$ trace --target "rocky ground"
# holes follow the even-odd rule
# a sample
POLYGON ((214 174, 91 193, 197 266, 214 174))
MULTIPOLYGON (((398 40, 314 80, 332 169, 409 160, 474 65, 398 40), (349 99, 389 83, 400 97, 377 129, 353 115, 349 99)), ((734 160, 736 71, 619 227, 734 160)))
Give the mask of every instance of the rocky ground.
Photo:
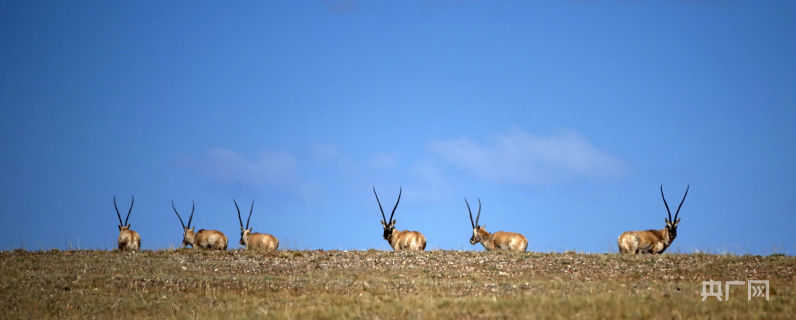
POLYGON ((263 253, 234 250, 219 252, 182 249, 129 253, 110 251, 61 251, 29 252, 20 250, 0 252, 0 310, 5 318, 423 318, 553 318, 557 319, 598 318, 695 318, 792 319, 796 311, 796 257, 777 255, 767 257, 695 254, 673 254, 637 256, 610 254, 479 252, 467 251, 392 252, 382 251, 282 251, 263 253), (747 301, 747 286, 732 286, 729 301, 720 302, 713 297, 701 302, 702 281, 725 281, 770 280, 770 299, 757 298, 747 301))

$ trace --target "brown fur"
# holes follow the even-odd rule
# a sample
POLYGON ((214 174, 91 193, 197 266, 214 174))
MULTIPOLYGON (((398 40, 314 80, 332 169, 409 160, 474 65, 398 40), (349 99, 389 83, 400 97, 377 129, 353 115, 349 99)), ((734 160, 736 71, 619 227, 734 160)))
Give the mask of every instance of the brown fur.
POLYGON ((420 232, 416 231, 407 231, 393 230, 388 242, 394 250, 413 250, 424 251, 426 246, 426 239, 420 232))
POLYGON ((275 250, 279 247, 279 242, 277 238, 272 235, 268 234, 260 233, 252 233, 250 228, 241 232, 241 237, 240 244, 245 246, 251 250, 275 250))
POLYGON ((251 250, 276 250, 279 245, 278 239, 272 235, 260 233, 252 233, 252 229, 249 226, 250 220, 253 212, 254 200, 252 202, 248 218, 247 219, 245 228, 244 226, 239 207, 236 200, 233 197, 233 201, 235 205, 241 229, 241 238, 239 243, 251 250))
POLYGON ((188 246, 189 245, 194 248, 212 249, 221 250, 226 250, 228 246, 228 239, 222 232, 215 230, 206 230, 202 229, 197 232, 194 232, 193 228, 186 228, 184 234, 183 245, 188 246))
POLYGON ((122 220, 120 212, 119 213, 115 195, 113 198, 114 208, 116 212, 119 223, 118 227, 119 233, 117 244, 119 250, 139 251, 140 247, 140 235, 136 232, 130 229, 129 219, 135 200, 134 196, 131 196, 131 203, 126 217, 124 221, 122 220))
POLYGON ((474 245, 480 242, 487 251, 498 250, 525 251, 527 248, 528 242, 525 236, 518 233, 499 231, 491 234, 485 230, 484 226, 480 226, 473 229, 473 235, 470 240, 470 243, 474 245))
POLYGON ((690 188, 690 185, 688 185, 681 201, 673 218, 672 218, 670 210, 663 191, 662 184, 660 188, 661 197, 668 214, 668 216, 665 220, 665 227, 659 230, 629 231, 623 233, 617 238, 617 243, 620 253, 639 254, 645 254, 649 253, 656 254, 662 254, 671 244, 677 235, 677 228, 680 222, 679 213, 690 188))
POLYGON ((631 231, 625 232, 619 236, 617 242, 620 253, 643 254, 649 253, 656 254, 661 254, 668 248, 675 238, 675 235, 670 234, 669 229, 671 227, 667 226, 659 230, 631 231))
POLYGON ((407 231, 395 230, 395 226, 397 221, 393 219, 394 214, 401 199, 402 189, 399 189, 399 195, 389 219, 385 215, 374 186, 373 191, 380 209, 382 216, 381 224, 383 225, 383 238, 388 241, 393 250, 413 250, 424 251, 426 246, 426 239, 419 231, 407 231))
POLYGON ((119 226, 120 230, 118 240, 118 249, 123 250, 138 251, 140 248, 140 236, 136 231, 130 230, 130 226, 119 226))

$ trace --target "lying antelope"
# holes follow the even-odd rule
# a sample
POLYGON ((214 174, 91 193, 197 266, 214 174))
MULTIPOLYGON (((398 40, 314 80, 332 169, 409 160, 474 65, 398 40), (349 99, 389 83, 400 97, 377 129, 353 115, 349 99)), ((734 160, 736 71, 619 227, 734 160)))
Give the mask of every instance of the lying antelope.
POLYGON ((279 242, 277 238, 270 234, 258 233, 251 233, 252 229, 249 226, 250 219, 253 211, 254 201, 253 199, 245 229, 244 227, 238 205, 235 199, 232 199, 236 207, 241 228, 241 235, 240 244, 247 247, 247 249, 272 250, 276 250, 278 248, 279 242))
POLYGON ((201 229, 195 233, 193 228, 191 228, 191 224, 195 209, 195 205, 192 201, 192 211, 187 226, 185 225, 172 201, 172 206, 175 213, 183 226, 184 232, 184 237, 182 243, 185 247, 190 245, 193 249, 199 247, 205 249, 209 249, 226 250, 228 245, 228 239, 222 232, 215 230, 209 230, 201 229))
POLYGON ((394 214, 400 200, 402 189, 399 189, 399 195, 391 214, 390 219, 387 219, 385 215, 374 186, 373 191, 380 209, 383 218, 381 222, 384 229, 383 236, 394 250, 418 250, 423 251, 426 246, 426 239, 419 231, 405 231, 395 230, 395 225, 397 221, 393 219, 394 214))
POLYGON ((484 226, 479 225, 481 209, 481 201, 478 197, 479 205, 478 213, 475 221, 473 221, 472 212, 466 198, 465 199, 473 229, 473 234, 470 240, 471 245, 474 245, 480 242, 487 251, 499 250, 525 251, 528 244, 526 237, 518 233, 499 231, 491 234, 485 230, 484 226))
POLYGON ((618 245, 620 253, 631 253, 635 254, 644 253, 650 253, 661 254, 668 248, 677 235, 677 228, 680 221, 678 217, 680 209, 687 195, 690 185, 687 188, 673 220, 662 189, 662 184, 660 189, 662 198, 668 214, 668 218, 665 218, 665 227, 659 230, 629 231, 622 233, 618 238, 618 245))
POLYGON ((118 245, 118 250, 131 250, 135 251, 139 250, 140 246, 140 234, 130 229, 130 224, 129 226, 128 221, 134 202, 134 196, 132 196, 131 204, 124 222, 123 223, 116 203, 116 198, 114 195, 113 199, 114 203, 114 207, 116 211, 120 224, 118 226, 119 230, 118 245))

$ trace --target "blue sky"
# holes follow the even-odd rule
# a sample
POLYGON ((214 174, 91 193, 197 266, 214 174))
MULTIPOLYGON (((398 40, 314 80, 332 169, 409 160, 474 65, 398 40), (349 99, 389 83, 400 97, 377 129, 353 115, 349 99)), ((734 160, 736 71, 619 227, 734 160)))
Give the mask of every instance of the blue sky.
POLYGON ((525 233, 532 251, 616 252, 616 237, 623 231, 664 227, 665 212, 658 189, 662 183, 672 207, 677 205, 688 183, 692 187, 680 214, 682 221, 671 250, 676 252, 795 253, 796 131, 796 4, 790 1, 477 1, 353 1, 201 3, 3 2, 0 6, 0 161, 0 249, 114 248, 118 231, 112 200, 115 194, 124 212, 133 193, 137 200, 130 219, 146 250, 179 246, 182 230, 169 205, 172 200, 186 215, 196 200, 195 226, 225 232, 237 248, 239 229, 232 198, 246 205, 255 198, 254 231, 273 233, 287 249, 387 249, 371 187, 375 185, 385 206, 391 208, 401 185, 404 191, 396 216, 398 228, 424 232, 430 249, 483 250, 468 243, 471 230, 463 198, 483 200, 482 224, 490 229, 525 233))

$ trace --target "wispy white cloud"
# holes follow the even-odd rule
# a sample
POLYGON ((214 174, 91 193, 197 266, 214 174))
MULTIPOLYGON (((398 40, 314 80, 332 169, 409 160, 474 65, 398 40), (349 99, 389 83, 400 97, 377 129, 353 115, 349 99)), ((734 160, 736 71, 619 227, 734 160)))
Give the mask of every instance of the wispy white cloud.
POLYGON ((622 176, 626 169, 622 161, 605 151, 599 149, 575 132, 570 131, 546 136, 538 136, 519 129, 514 129, 508 133, 498 136, 492 144, 481 144, 466 138, 447 140, 437 140, 429 142, 427 147, 430 152, 442 160, 480 179, 498 182, 522 184, 546 184, 581 178, 592 179, 609 179, 622 176))

